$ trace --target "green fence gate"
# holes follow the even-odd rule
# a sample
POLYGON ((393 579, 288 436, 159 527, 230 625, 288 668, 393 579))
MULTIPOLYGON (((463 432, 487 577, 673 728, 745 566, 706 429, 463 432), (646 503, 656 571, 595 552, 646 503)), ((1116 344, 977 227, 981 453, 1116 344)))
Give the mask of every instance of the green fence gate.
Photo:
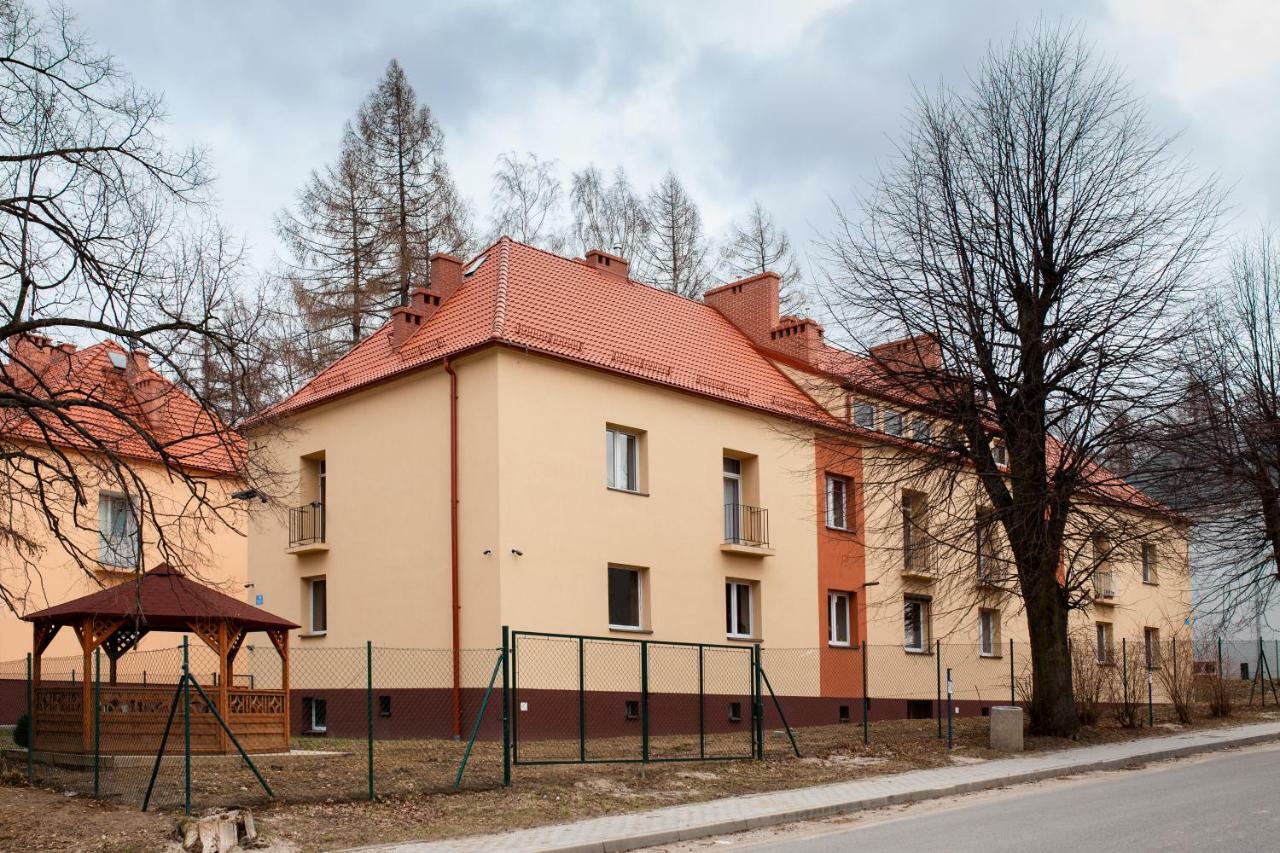
POLYGON ((763 711, 762 675, 758 646, 689 643, 523 631, 513 631, 508 649, 510 674, 510 757, 516 765, 583 763, 729 760, 757 758, 761 754, 763 711))

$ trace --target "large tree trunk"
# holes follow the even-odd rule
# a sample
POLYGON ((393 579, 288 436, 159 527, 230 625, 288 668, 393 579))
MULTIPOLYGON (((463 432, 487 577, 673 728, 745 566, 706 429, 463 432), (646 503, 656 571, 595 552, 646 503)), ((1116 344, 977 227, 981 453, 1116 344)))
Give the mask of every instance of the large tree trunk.
POLYGON ((1074 736, 1080 728, 1073 696, 1072 669, 1068 639, 1068 608, 1065 594, 1056 580, 1055 566, 1047 560, 1040 568, 1039 577, 1051 581, 1027 584, 1024 589, 1024 600, 1033 669, 1033 689, 1030 716, 1031 731, 1036 734, 1064 737, 1074 736))

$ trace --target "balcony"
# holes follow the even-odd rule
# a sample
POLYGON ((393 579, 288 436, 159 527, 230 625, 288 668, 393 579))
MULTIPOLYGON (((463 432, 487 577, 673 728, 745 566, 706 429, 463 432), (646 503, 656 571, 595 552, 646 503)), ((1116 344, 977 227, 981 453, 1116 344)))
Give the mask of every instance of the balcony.
POLYGON ((747 556, 759 557, 770 556, 776 552, 770 548, 768 525, 768 509, 735 504, 726 504, 724 508, 724 538, 721 547, 722 552, 747 556))
POLYGON ((286 553, 295 554, 303 554, 327 551, 328 547, 325 540, 325 507, 321 501, 315 501, 289 510, 289 545, 286 553))
POLYGON ((1116 592, 1114 571, 1107 570, 1095 572, 1093 578, 1094 592, 1094 603, 1109 606, 1115 606, 1116 592))
POLYGON ((937 578, 937 568, 934 550, 926 545, 915 545, 904 548, 904 561, 901 574, 905 578, 926 581, 931 581, 937 578))

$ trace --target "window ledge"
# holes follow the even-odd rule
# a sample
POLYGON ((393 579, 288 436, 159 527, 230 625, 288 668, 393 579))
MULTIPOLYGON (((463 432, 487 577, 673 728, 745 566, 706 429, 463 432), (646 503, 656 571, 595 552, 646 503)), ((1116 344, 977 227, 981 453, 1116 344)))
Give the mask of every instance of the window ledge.
POLYGON ((828 648, 849 649, 855 648, 853 644, 846 642, 836 642, 828 641, 828 648))
POLYGON ((996 653, 986 654, 980 653, 979 657, 982 659, 991 660, 999 660, 1003 658, 1002 654, 994 654, 996 653))
POLYGON ((726 635, 726 640, 730 642, 749 644, 761 643, 762 639, 755 637, 750 637, 734 635, 726 635))
POLYGON ((1157 587, 1160 585, 1158 580, 1144 580, 1143 585, 1157 587))
POLYGON ((760 546, 729 542, 724 542, 719 546, 722 553, 761 558, 775 555, 777 550, 766 546, 760 546))
POLYGON ((826 530, 835 533, 852 535, 857 533, 856 529, 847 527, 837 527, 828 524, 824 526, 826 530))
POLYGON ((320 631, 316 632, 300 632, 297 636, 301 639, 307 639, 322 638, 327 636, 327 631, 320 631))
POLYGON ((637 634, 644 634, 648 635, 653 633, 652 629, 639 627, 612 625, 612 624, 607 627, 610 632, 637 634))
POLYGON ((905 647, 903 649, 905 653, 914 655, 929 656, 933 656, 934 653, 932 648, 916 649, 905 647))
POLYGON ((301 555, 313 553, 326 552, 330 549, 327 542, 317 542, 293 546, 286 548, 286 553, 293 555, 301 555))
POLYGON ((610 486, 606 486, 607 491, 644 497, 650 496, 649 491, 634 490, 610 486))

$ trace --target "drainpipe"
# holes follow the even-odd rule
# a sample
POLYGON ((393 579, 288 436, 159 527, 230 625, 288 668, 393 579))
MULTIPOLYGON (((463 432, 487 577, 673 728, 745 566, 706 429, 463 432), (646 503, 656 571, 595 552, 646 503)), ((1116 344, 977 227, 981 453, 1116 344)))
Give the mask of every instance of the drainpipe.
POLYGON ((444 360, 444 368, 450 379, 450 533, 451 555, 452 631, 452 703, 453 734, 456 740, 461 737, 462 727, 460 660, 460 598, 459 565, 458 482, 457 375, 448 356, 444 360))

